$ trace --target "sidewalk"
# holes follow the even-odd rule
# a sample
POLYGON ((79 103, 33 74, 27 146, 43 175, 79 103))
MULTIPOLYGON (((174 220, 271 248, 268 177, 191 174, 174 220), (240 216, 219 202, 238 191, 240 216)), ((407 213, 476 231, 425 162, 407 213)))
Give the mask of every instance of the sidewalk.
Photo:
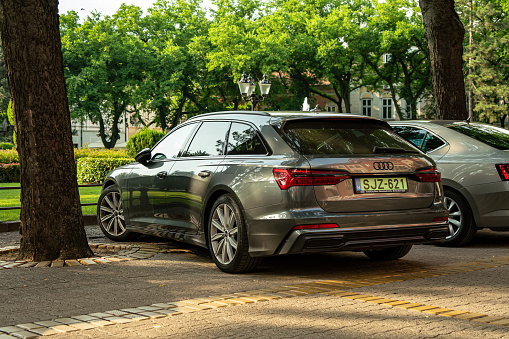
MULTIPOLYGON (((260 338, 306 337, 317 338, 406 338, 410 336, 417 338, 443 337, 452 338, 509 338, 509 294, 507 290, 509 254, 507 238, 494 240, 489 233, 485 241, 468 248, 448 249, 431 246, 417 246, 405 259, 392 262, 374 262, 357 253, 338 253, 308 256, 283 257, 266 260, 258 272, 242 275, 230 275, 220 272, 211 261, 206 250, 156 238, 144 238, 136 246, 160 246, 164 251, 146 259, 85 266, 50 268, 17 268, 0 270, 0 298, 3 308, 0 317, 0 338, 24 337, 28 338, 51 334, 51 338, 260 338)), ((104 238, 95 227, 86 227, 90 242, 105 242, 104 238)), ((0 246, 17 241, 15 232, 0 233, 0 246)))

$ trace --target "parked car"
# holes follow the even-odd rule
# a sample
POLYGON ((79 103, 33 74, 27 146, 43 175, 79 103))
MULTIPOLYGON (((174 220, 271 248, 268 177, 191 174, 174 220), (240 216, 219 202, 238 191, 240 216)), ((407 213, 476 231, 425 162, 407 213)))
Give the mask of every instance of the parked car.
POLYGON ((262 257, 295 253, 348 250, 359 251, 374 259, 393 260, 407 255, 413 244, 443 241, 447 233, 447 211, 444 205, 440 175, 431 159, 394 132, 385 121, 365 117, 316 113, 219 112, 199 115, 176 127, 151 149, 145 149, 136 156, 136 162, 113 170, 105 180, 97 211, 100 227, 109 239, 122 241, 131 240, 142 233, 179 240, 209 248, 214 262, 223 271, 233 273, 247 272, 255 268, 262 257))
POLYGON ((475 236, 477 229, 488 228, 495 230, 505 231, 509 230, 509 130, 487 124, 456 121, 419 121, 390 122, 396 132, 414 144, 435 160, 442 177, 445 194, 445 203, 449 211, 449 223, 450 233, 442 245, 458 246, 468 244, 475 236))

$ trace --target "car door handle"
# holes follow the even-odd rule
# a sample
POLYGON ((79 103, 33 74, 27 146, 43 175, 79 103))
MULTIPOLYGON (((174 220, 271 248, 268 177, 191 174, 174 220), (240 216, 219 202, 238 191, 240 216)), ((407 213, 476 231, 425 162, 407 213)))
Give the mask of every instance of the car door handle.
POLYGON ((162 172, 157 173, 157 177, 162 179, 163 178, 167 177, 168 173, 166 171, 162 171, 162 172))
POLYGON ((210 176, 211 172, 212 171, 205 170, 198 173, 198 175, 199 177, 204 178, 210 176))

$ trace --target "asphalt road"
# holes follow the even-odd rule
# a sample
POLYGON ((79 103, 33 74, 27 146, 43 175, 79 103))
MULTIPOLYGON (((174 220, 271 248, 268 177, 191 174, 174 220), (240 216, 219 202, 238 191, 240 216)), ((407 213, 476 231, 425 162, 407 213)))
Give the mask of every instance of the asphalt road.
MULTIPOLYGON (((0 331, 10 326, 178 301, 250 291, 265 290, 308 283, 312 285, 324 281, 365 281, 365 285, 348 288, 348 292, 458 311, 478 313, 504 325, 504 318, 509 324, 509 269, 504 262, 509 254, 509 233, 480 231, 473 244, 460 248, 447 248, 430 245, 416 245, 406 257, 392 262, 379 262, 368 259, 361 253, 327 253, 266 258, 258 270, 252 274, 232 275, 223 273, 216 268, 205 249, 150 237, 141 237, 139 244, 157 244, 168 251, 146 259, 100 265, 56 268, 14 268, 0 271, 0 297, 2 308, 0 315, 0 331), (379 283, 376 279, 403 275, 407 278, 379 283), (439 269, 440 275, 430 276, 424 273, 439 269), (471 264, 472 270, 456 270, 471 264)), ((461 319, 357 300, 329 294, 324 291, 229 307, 206 309, 195 312, 54 335, 51 337, 96 338, 228 338, 283 337, 394 338, 412 337, 419 338, 443 337, 452 338, 509 338, 509 327, 481 322, 474 319, 461 319)), ((0 246, 16 244, 17 234, 0 232, 0 246)), ((86 227, 90 242, 107 242, 94 227, 86 227)))

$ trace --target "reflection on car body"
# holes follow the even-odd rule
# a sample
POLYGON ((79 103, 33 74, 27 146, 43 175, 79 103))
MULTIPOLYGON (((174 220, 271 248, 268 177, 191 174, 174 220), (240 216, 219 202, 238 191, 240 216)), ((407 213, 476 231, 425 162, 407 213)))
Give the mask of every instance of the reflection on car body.
POLYGON ((444 206, 440 175, 431 159, 393 132, 386 122, 371 118, 346 115, 332 115, 315 113, 220 112, 204 114, 190 119, 172 130, 154 148, 141 151, 136 158, 137 162, 116 169, 107 176, 98 205, 98 219, 103 232, 112 240, 132 240, 141 232, 184 241, 209 248, 214 262, 222 271, 235 273, 253 270, 264 256, 342 250, 362 251, 374 259, 397 259, 407 254, 413 244, 442 241, 447 233, 447 211, 444 206))

